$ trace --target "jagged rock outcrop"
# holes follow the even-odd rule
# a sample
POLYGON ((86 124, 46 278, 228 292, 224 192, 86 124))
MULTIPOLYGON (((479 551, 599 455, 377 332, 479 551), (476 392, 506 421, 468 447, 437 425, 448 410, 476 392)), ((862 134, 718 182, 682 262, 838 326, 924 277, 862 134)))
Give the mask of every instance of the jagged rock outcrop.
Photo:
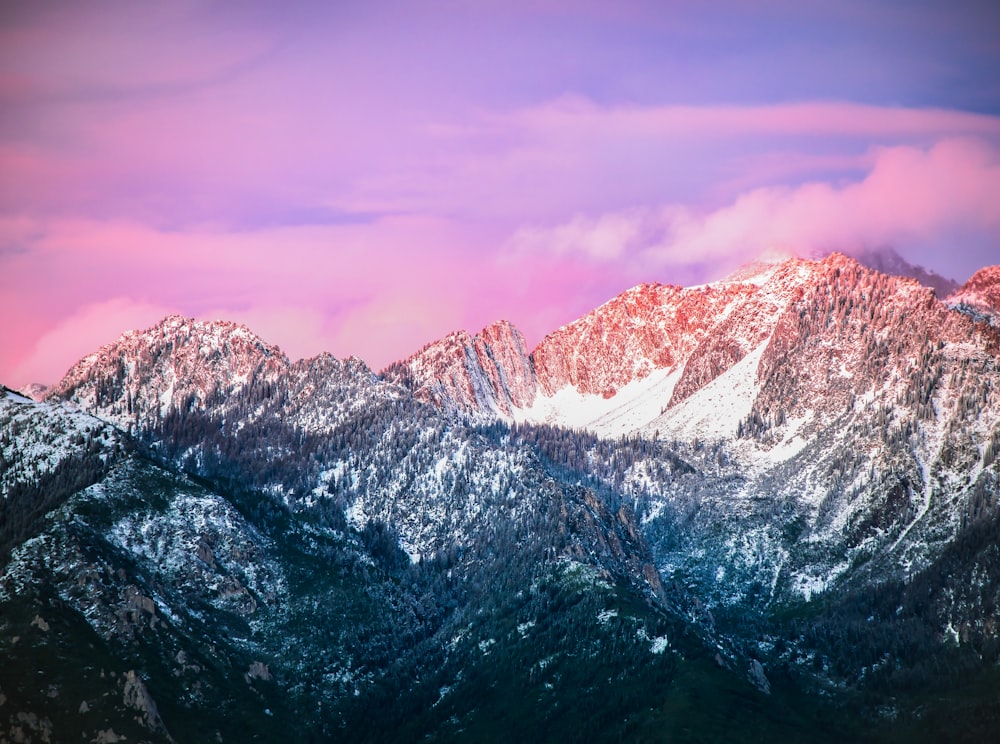
POLYGON ((391 366, 382 373, 386 379, 410 385, 417 398, 441 406, 508 416, 514 409, 528 406, 535 398, 537 386, 536 376, 521 333, 508 321, 497 321, 473 337, 461 330, 428 345, 406 361, 391 366))
POLYGON ((539 388, 550 396, 569 385, 582 394, 611 398, 626 384, 646 377, 655 370, 678 370, 692 352, 707 336, 713 325, 728 314, 733 303, 751 293, 752 287, 736 284, 727 284, 718 288, 688 289, 656 284, 646 284, 630 289, 581 318, 546 336, 532 353, 539 378, 539 388))
POLYGON ((164 725, 154 700, 141 676, 134 670, 128 670, 125 675, 123 685, 123 699, 124 705, 137 711, 142 722, 146 728, 155 733, 162 735, 171 740, 164 725))

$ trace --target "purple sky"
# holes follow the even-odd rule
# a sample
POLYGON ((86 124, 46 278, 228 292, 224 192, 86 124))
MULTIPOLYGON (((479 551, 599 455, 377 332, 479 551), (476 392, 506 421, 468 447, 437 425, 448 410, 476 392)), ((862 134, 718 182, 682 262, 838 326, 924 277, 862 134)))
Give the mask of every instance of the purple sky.
POLYGON ((459 327, 476 331, 497 318, 511 319, 533 342, 640 280, 687 284, 718 278, 766 249, 799 253, 890 244, 907 259, 962 281, 981 265, 1000 263, 1000 12, 994 2, 627 2, 469 2, 28 2, 9 0, 0 9, 0 381, 10 386, 55 381, 75 360, 129 328, 149 326, 168 313, 242 321, 295 358, 320 352, 360 356, 376 369, 459 327))

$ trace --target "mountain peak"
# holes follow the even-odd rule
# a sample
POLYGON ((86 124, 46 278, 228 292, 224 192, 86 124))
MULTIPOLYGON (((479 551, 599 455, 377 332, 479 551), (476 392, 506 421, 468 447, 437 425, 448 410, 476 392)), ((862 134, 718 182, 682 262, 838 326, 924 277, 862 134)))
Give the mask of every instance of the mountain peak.
POLYGON ((994 265, 979 269, 960 289, 961 292, 977 292, 984 296, 988 296, 996 304, 1000 307, 1000 265, 994 265))
MULTIPOLYGON (((755 377, 752 355, 765 353, 763 347, 798 324, 804 303, 824 313, 850 305, 866 306, 876 287, 889 301, 920 308, 932 301, 932 290, 913 278, 893 278, 847 254, 835 251, 818 260, 770 254, 724 280, 687 289, 655 283, 637 284, 574 321, 545 336, 529 356, 525 353, 521 336, 508 322, 496 322, 474 337, 461 330, 425 347, 421 352, 388 370, 387 378, 403 381, 425 401, 466 411, 511 418, 565 423, 610 433, 627 433, 686 401, 745 360, 750 376, 755 377)), ((759 384, 748 377, 747 394, 759 384)), ((830 323, 844 321, 838 314, 830 323)))
POLYGON ((526 349, 523 336, 510 321, 500 320, 487 326, 474 337, 464 330, 455 331, 441 339, 429 344, 412 356, 383 370, 383 378, 410 387, 418 399, 438 405, 453 406, 463 410, 484 411, 508 416, 514 408, 526 406, 533 400, 536 392, 534 370, 526 349))
POLYGON ((227 394, 241 388, 254 378, 273 375, 289 366, 289 360, 278 347, 267 343, 243 325, 227 321, 203 321, 178 315, 170 315, 148 329, 124 333, 118 340, 83 358, 47 393, 47 397, 73 401, 128 429, 139 421, 164 415, 175 405, 203 405, 210 396, 227 394))
POLYGON ((971 316, 977 320, 984 320, 996 327, 1000 326, 1000 265, 996 265, 979 269, 963 286, 947 298, 946 304, 950 307, 971 316))
POLYGON ((851 251, 851 254, 860 264, 885 274, 912 278, 924 285, 933 289, 939 298, 944 298, 956 291, 959 287, 958 283, 933 271, 912 263, 903 258, 896 250, 889 246, 851 251))

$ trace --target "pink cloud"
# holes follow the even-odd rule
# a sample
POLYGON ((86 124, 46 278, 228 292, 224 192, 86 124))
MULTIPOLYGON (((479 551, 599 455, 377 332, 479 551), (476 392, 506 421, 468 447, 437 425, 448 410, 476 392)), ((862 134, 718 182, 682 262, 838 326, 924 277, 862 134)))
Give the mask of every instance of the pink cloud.
POLYGON ((1000 141, 1000 117, 948 109, 891 107, 835 102, 810 102, 748 106, 602 106, 580 96, 569 96, 537 106, 513 111, 478 111, 456 121, 439 123, 425 130, 415 149, 394 162, 377 160, 367 172, 352 181, 332 202, 347 209, 428 211, 538 221, 575 211, 614 210, 683 197, 689 204, 738 193, 761 182, 852 173, 871 164, 871 144, 928 146, 945 137, 978 137, 1000 141))
POLYGON ((536 107, 528 108, 499 118, 532 132, 547 133, 560 138, 582 136, 619 138, 625 136, 710 138, 761 135, 773 136, 806 135, 810 136, 833 135, 843 137, 906 137, 950 134, 993 136, 1000 134, 1000 118, 990 115, 939 108, 888 107, 846 102, 803 102, 761 105, 724 105, 600 106, 580 96, 567 96, 536 107))
POLYGON ((698 201, 710 188, 718 196, 720 181, 740 185, 759 177, 760 158, 777 150, 783 164, 770 163, 775 178, 851 168, 870 142, 926 145, 945 136, 1000 138, 1000 117, 946 109, 886 107, 828 101, 752 106, 600 106, 583 97, 567 97, 526 109, 443 108, 430 113, 416 105, 401 109, 393 104, 395 89, 389 84, 375 96, 365 94, 361 83, 333 71, 319 94, 289 67, 259 71, 205 91, 196 87, 185 97, 156 96, 123 103, 66 104, 63 117, 48 117, 30 140, 0 148, 0 166, 7 176, 0 185, 0 201, 17 210, 126 217, 169 226, 213 223, 223 228, 240 228, 240 221, 269 209, 281 215, 300 207, 337 213, 412 213, 498 219, 545 220, 577 210, 613 209, 685 196, 698 201), (821 138, 828 152, 820 157, 811 148, 821 138))
POLYGON ((83 354, 114 339, 124 328, 149 326, 169 311, 205 319, 222 318, 242 322, 294 359, 328 351, 339 357, 358 355, 376 370, 461 327, 474 331, 502 317, 515 322, 532 342, 628 286, 618 271, 576 261, 576 257, 508 256, 498 261, 495 249, 503 241, 503 231, 428 218, 390 218, 372 224, 279 228, 242 233, 158 231, 135 223, 64 220, 39 223, 23 220, 0 223, 0 228, 24 249, 0 257, 0 315, 25 318, 30 330, 18 334, 19 323, 0 326, 0 380, 9 385, 33 381, 52 382, 83 354))
POLYGON ((847 183, 809 182, 796 187, 770 187, 747 190, 727 206, 701 211, 686 205, 673 204, 592 216, 578 215, 572 220, 547 229, 535 227, 517 232, 508 249, 519 254, 535 252, 565 255, 572 253, 590 260, 626 260, 634 267, 636 278, 674 266, 715 264, 719 275, 769 249, 805 254, 826 250, 847 250, 893 243, 905 249, 930 243, 946 244, 957 232, 978 233, 1000 246, 1000 150, 982 140, 945 138, 928 148, 900 146, 875 149, 869 172, 861 180, 847 183), (608 224, 615 225, 619 251, 603 254, 592 248, 606 237, 608 224))
MULTIPOLYGON (((940 271, 955 230, 996 240, 996 156, 1000 117, 950 109, 871 105, 833 100, 786 102, 810 94, 886 100, 910 80, 899 101, 942 101, 994 111, 988 95, 955 93, 952 64, 927 88, 925 79, 944 59, 918 51, 896 57, 853 33, 874 12, 895 37, 919 18, 955 30, 955 15, 862 9, 807 13, 809 24, 840 19, 851 33, 819 71, 802 60, 821 62, 806 35, 777 50, 759 50, 751 24, 788 16, 787 3, 765 4, 763 17, 732 4, 721 19, 687 4, 545 2, 543 7, 425 3, 418 10, 333 3, 284 8, 187 0, 151 7, 113 1, 97 9, 75 4, 13 10, 0 31, 0 316, 19 320, 0 326, 0 382, 25 374, 53 376, 76 360, 70 331, 92 321, 94 342, 119 316, 123 324, 152 323, 141 307, 241 320, 294 357, 325 351, 360 355, 377 368, 458 327, 473 331, 500 317, 513 320, 532 341, 639 280, 698 281, 760 249, 886 242, 938 245, 940 271), (764 101, 784 103, 679 105, 662 101, 764 101)), ((980 73, 960 80, 971 91, 989 75, 980 73)))
POLYGON ((0 329, 0 379, 9 384, 33 381, 51 382, 81 355, 130 326, 151 324, 168 309, 201 318, 222 317, 243 322, 295 358, 328 350, 338 356, 359 355, 376 369, 459 327, 474 331, 502 317, 517 323, 531 343, 636 282, 654 280, 687 283, 717 277, 764 250, 777 248, 796 252, 894 243, 902 251, 930 243, 948 246, 954 230, 972 231, 997 241, 1000 231, 1000 150, 980 140, 945 139, 930 147, 900 146, 872 150, 866 175, 844 183, 810 182, 799 186, 748 189, 725 206, 705 210, 682 204, 638 206, 508 231, 503 226, 421 217, 392 217, 367 224, 285 227, 237 233, 208 229, 166 232, 131 222, 9 219, 0 223, 0 232, 16 249, 0 255, 0 313, 25 320, 0 329))

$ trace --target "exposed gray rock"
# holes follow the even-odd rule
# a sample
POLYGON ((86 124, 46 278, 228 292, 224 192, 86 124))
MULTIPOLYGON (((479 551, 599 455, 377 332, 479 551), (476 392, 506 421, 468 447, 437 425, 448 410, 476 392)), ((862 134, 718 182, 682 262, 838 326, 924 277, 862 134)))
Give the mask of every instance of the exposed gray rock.
POLYGON ((772 694, 770 684, 766 676, 762 664, 756 659, 752 659, 749 666, 748 674, 750 682, 762 692, 768 695, 772 694))

